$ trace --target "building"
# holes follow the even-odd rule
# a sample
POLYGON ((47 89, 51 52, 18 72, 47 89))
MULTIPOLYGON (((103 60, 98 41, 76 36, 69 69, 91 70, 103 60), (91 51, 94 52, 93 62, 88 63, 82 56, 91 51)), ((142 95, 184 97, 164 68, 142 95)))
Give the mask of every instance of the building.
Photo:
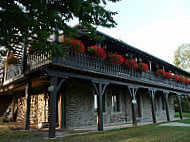
POLYGON ((84 43, 85 47, 96 45, 101 46, 104 51, 109 52, 116 53, 123 59, 111 60, 94 57, 86 51, 82 53, 69 52, 69 54, 63 58, 51 57, 52 53, 37 55, 35 54, 29 55, 26 47, 17 48, 17 52, 19 59, 19 63, 1 69, 0 109, 0 117, 9 107, 9 112, 8 118, 15 121, 21 121, 25 122, 25 129, 28 130, 31 124, 36 124, 40 127, 48 123, 49 127, 49 137, 55 137, 55 129, 57 123, 59 128, 65 128, 69 129, 78 128, 92 127, 97 125, 98 131, 103 131, 104 125, 113 125, 131 123, 135 126, 138 122, 153 121, 154 124, 159 120, 165 120, 169 121, 174 118, 175 111, 173 97, 177 97, 179 101, 179 107, 180 117, 182 119, 181 96, 189 96, 190 90, 189 82, 190 74, 164 61, 109 36, 99 32, 97 33, 105 39, 101 42, 91 41, 84 33, 79 39, 84 43), (125 59, 125 64, 118 61, 125 59), (140 69, 140 64, 142 65, 140 69))

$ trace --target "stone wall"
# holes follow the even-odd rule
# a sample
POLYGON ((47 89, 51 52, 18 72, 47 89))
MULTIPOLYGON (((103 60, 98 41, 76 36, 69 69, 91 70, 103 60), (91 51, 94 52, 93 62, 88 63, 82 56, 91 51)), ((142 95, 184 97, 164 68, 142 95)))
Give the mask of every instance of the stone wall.
MULTIPOLYGON (((94 107, 94 96, 95 92, 93 86, 89 84, 83 82, 77 81, 72 80, 72 81, 67 82, 65 94, 66 96, 66 124, 67 128, 80 128, 96 126, 97 124, 97 113, 95 108, 94 107)), ((112 92, 113 92, 111 87, 107 87, 105 93, 105 112, 103 112, 103 119, 104 125, 111 125, 120 124, 131 123, 132 119, 131 100, 130 96, 128 91, 124 90, 119 91, 120 101, 120 111, 118 112, 114 112, 112 106, 112 92)), ((140 94, 141 102, 141 118, 138 118, 140 122, 152 121, 152 113, 151 102, 147 92, 144 92, 138 91, 139 96, 140 94)), ((166 120, 166 111, 162 109, 162 103, 160 99, 160 97, 159 97, 155 99, 157 107, 156 116, 157 114, 157 120, 166 120)), ((170 117, 173 118, 175 113, 174 111, 173 98, 169 96, 170 110, 170 117)))
MULTIPOLYGON (((45 94, 38 94, 36 95, 32 95, 31 98, 31 105, 30 116, 30 120, 31 124, 38 124, 42 122, 48 122, 48 99, 46 94, 46 96, 45 98, 45 94), (46 102, 45 100, 46 99, 46 102)), ((16 98, 18 99, 18 104, 15 104, 18 106, 17 115, 17 120, 18 122, 22 121, 26 121, 25 120, 26 104, 25 97, 18 96, 20 97, 16 98)))

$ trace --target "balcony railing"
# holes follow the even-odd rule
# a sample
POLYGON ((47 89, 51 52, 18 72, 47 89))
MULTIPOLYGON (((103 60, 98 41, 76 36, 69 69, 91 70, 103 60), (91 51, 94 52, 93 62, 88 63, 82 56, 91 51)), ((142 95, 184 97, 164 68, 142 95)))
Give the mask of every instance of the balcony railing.
MULTIPOLYGON (((146 72, 142 72, 141 70, 136 69, 128 68, 123 65, 117 66, 119 65, 112 65, 107 62, 107 60, 101 60, 93 57, 86 53, 81 53, 83 54, 72 54, 63 58, 51 58, 50 54, 42 55, 38 56, 34 55, 28 57, 27 60, 27 73, 30 73, 30 71, 36 70, 41 67, 50 63, 51 63, 65 67, 74 69, 88 71, 86 72, 91 72, 108 76, 110 76, 128 79, 135 82, 140 82, 145 84, 149 84, 166 87, 176 89, 181 89, 185 90, 190 89, 190 85, 183 84, 178 82, 157 76, 155 72, 150 71, 146 72)), ((21 68, 22 67, 18 65, 10 68, 5 69, 4 82, 11 79, 16 77, 22 75, 21 68)))

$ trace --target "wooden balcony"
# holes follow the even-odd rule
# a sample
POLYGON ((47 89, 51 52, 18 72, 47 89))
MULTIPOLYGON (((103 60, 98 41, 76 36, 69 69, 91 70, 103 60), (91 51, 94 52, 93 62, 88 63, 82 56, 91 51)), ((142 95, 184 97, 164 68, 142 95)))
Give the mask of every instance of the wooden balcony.
MULTIPOLYGON (((189 85, 180 83, 173 80, 170 80, 156 75, 156 73, 152 71, 144 72, 138 69, 128 68, 126 66, 122 65, 118 66, 119 65, 112 65, 107 62, 107 60, 101 60, 93 57, 86 53, 81 53, 83 54, 73 54, 64 58, 52 58, 49 53, 47 56, 43 55, 39 56, 33 55, 27 58, 27 69, 25 74, 30 74, 30 73, 40 69, 42 67, 47 66, 45 65, 59 66, 65 69, 68 68, 79 71, 79 72, 82 71, 87 73, 91 73, 103 76, 104 77, 113 77, 121 79, 124 79, 129 81, 135 83, 152 86, 156 86, 162 88, 166 88, 176 90, 182 90, 188 92, 189 92, 190 88, 190 86, 189 85)), ((22 72, 22 66, 18 65, 15 65, 4 69, 4 78, 3 85, 5 85, 24 76, 22 72)))

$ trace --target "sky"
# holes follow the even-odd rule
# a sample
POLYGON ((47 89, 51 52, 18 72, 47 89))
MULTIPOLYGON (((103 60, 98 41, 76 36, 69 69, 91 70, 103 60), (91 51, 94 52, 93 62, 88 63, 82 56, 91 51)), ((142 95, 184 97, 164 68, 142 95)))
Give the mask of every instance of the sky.
POLYGON ((105 8, 118 12, 118 15, 114 17, 118 24, 116 28, 111 28, 111 29, 99 27, 98 30, 103 32, 115 38, 120 39, 125 42, 133 46, 151 54, 168 62, 173 64, 174 57, 174 53, 181 44, 186 43, 190 43, 190 0, 123 0, 116 3, 109 3, 105 8))

